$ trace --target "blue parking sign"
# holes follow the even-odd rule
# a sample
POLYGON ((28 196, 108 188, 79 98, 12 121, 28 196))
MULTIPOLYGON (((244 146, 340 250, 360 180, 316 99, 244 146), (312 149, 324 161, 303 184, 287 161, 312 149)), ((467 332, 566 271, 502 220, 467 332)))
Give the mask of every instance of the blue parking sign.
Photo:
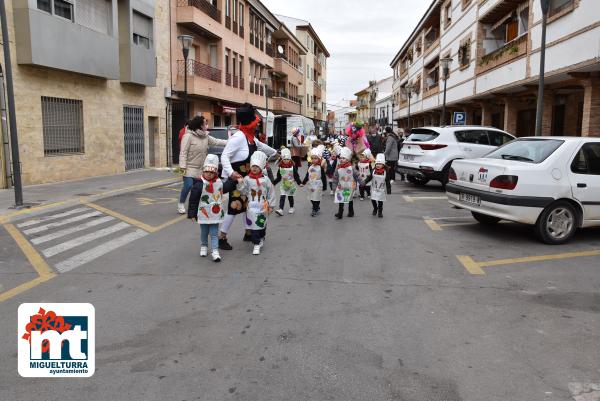
POLYGON ((466 112, 454 112, 453 115, 453 125, 466 125, 466 119, 467 115, 466 112))

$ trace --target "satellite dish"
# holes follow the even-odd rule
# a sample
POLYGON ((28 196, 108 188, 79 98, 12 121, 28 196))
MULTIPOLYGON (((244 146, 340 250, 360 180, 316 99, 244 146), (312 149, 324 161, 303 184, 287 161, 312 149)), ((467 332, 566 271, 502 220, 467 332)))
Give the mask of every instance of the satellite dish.
POLYGON ((279 54, 284 54, 284 50, 283 46, 279 45, 278 44, 277 49, 279 54))

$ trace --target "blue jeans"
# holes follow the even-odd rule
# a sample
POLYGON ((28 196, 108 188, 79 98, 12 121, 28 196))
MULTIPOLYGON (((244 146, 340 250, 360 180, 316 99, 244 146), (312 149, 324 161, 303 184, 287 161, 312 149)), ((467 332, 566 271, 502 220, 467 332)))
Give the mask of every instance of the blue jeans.
POLYGON ((183 186, 180 194, 180 198, 179 202, 181 203, 185 203, 188 196, 193 186, 193 178, 191 177, 183 177, 183 186))
POLYGON ((208 237, 210 233, 211 244, 211 248, 213 251, 219 249, 219 239, 218 241, 219 224, 201 224, 200 227, 201 234, 200 232, 201 246, 208 246, 208 237))

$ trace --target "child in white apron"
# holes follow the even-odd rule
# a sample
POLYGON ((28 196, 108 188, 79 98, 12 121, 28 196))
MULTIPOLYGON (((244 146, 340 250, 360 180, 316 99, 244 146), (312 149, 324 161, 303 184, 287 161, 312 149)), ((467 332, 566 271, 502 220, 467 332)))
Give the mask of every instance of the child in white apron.
POLYGON ((322 199, 323 192, 327 190, 327 181, 326 170, 323 162, 321 149, 317 148, 311 150, 311 163, 308 168, 306 175, 301 185, 307 185, 309 192, 309 197, 312 204, 312 208, 311 217, 314 217, 320 214, 320 203, 322 199))
POLYGON ((238 191, 247 198, 246 219, 246 227, 250 229, 250 234, 251 240, 254 246, 253 251, 253 255, 259 255, 264 244, 264 240, 266 231, 268 216, 272 211, 276 204, 275 190, 270 180, 263 173, 267 160, 267 155, 260 151, 256 151, 251 157, 250 162, 250 172, 238 186, 238 191))
POLYGON ((371 184, 371 199, 373 207, 373 216, 377 215, 380 218, 382 218, 383 204, 386 200, 386 190, 388 177, 386 171, 386 162, 384 154, 378 154, 375 163, 375 167, 370 178, 368 180, 371 184))
POLYGON ((339 162, 335 171, 333 179, 335 187, 334 201, 339 205, 338 213, 334 216, 338 219, 343 219, 344 205, 348 203, 348 217, 354 217, 353 197, 358 185, 365 185, 360 179, 358 172, 351 163, 352 152, 348 147, 343 147, 340 152, 339 162))
POLYGON ((219 242, 218 238, 219 226, 224 221, 225 211, 223 204, 223 195, 236 189, 238 182, 231 179, 224 182, 218 178, 218 171, 219 157, 210 153, 205 159, 202 172, 202 176, 194 180, 188 207, 188 218, 195 220, 200 224, 201 232, 201 239, 200 256, 205 258, 208 254, 208 241, 210 235, 213 261, 220 262, 221 258, 219 252, 219 242))
POLYGON ((278 185, 281 181, 280 192, 280 196, 279 209, 274 212, 281 217, 284 213, 283 210, 285 206, 285 201, 287 196, 290 205, 289 214, 293 214, 295 210, 294 207, 294 197, 297 190, 297 185, 301 184, 298 172, 298 168, 292 160, 291 150, 285 148, 281 150, 281 160, 278 167, 276 179, 273 181, 273 185, 278 185))
POLYGON ((365 185, 359 187, 360 201, 363 201, 365 197, 365 192, 369 198, 371 193, 370 183, 367 183, 367 179, 371 176, 372 170, 372 155, 370 149, 366 149, 359 155, 359 159, 356 165, 360 177, 363 182, 365 182, 365 185))

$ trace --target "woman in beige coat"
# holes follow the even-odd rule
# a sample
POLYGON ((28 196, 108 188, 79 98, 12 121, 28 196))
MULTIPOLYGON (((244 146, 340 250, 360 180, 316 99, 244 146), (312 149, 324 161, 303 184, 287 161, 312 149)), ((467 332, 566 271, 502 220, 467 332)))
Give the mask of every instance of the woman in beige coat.
POLYGON ((209 146, 225 146, 227 141, 214 138, 208 135, 208 120, 203 116, 198 116, 192 119, 182 140, 179 161, 179 166, 184 172, 183 183, 178 206, 178 210, 180 214, 186 214, 185 203, 188 195, 193 185, 193 180, 201 175, 204 161, 208 153, 209 146))

